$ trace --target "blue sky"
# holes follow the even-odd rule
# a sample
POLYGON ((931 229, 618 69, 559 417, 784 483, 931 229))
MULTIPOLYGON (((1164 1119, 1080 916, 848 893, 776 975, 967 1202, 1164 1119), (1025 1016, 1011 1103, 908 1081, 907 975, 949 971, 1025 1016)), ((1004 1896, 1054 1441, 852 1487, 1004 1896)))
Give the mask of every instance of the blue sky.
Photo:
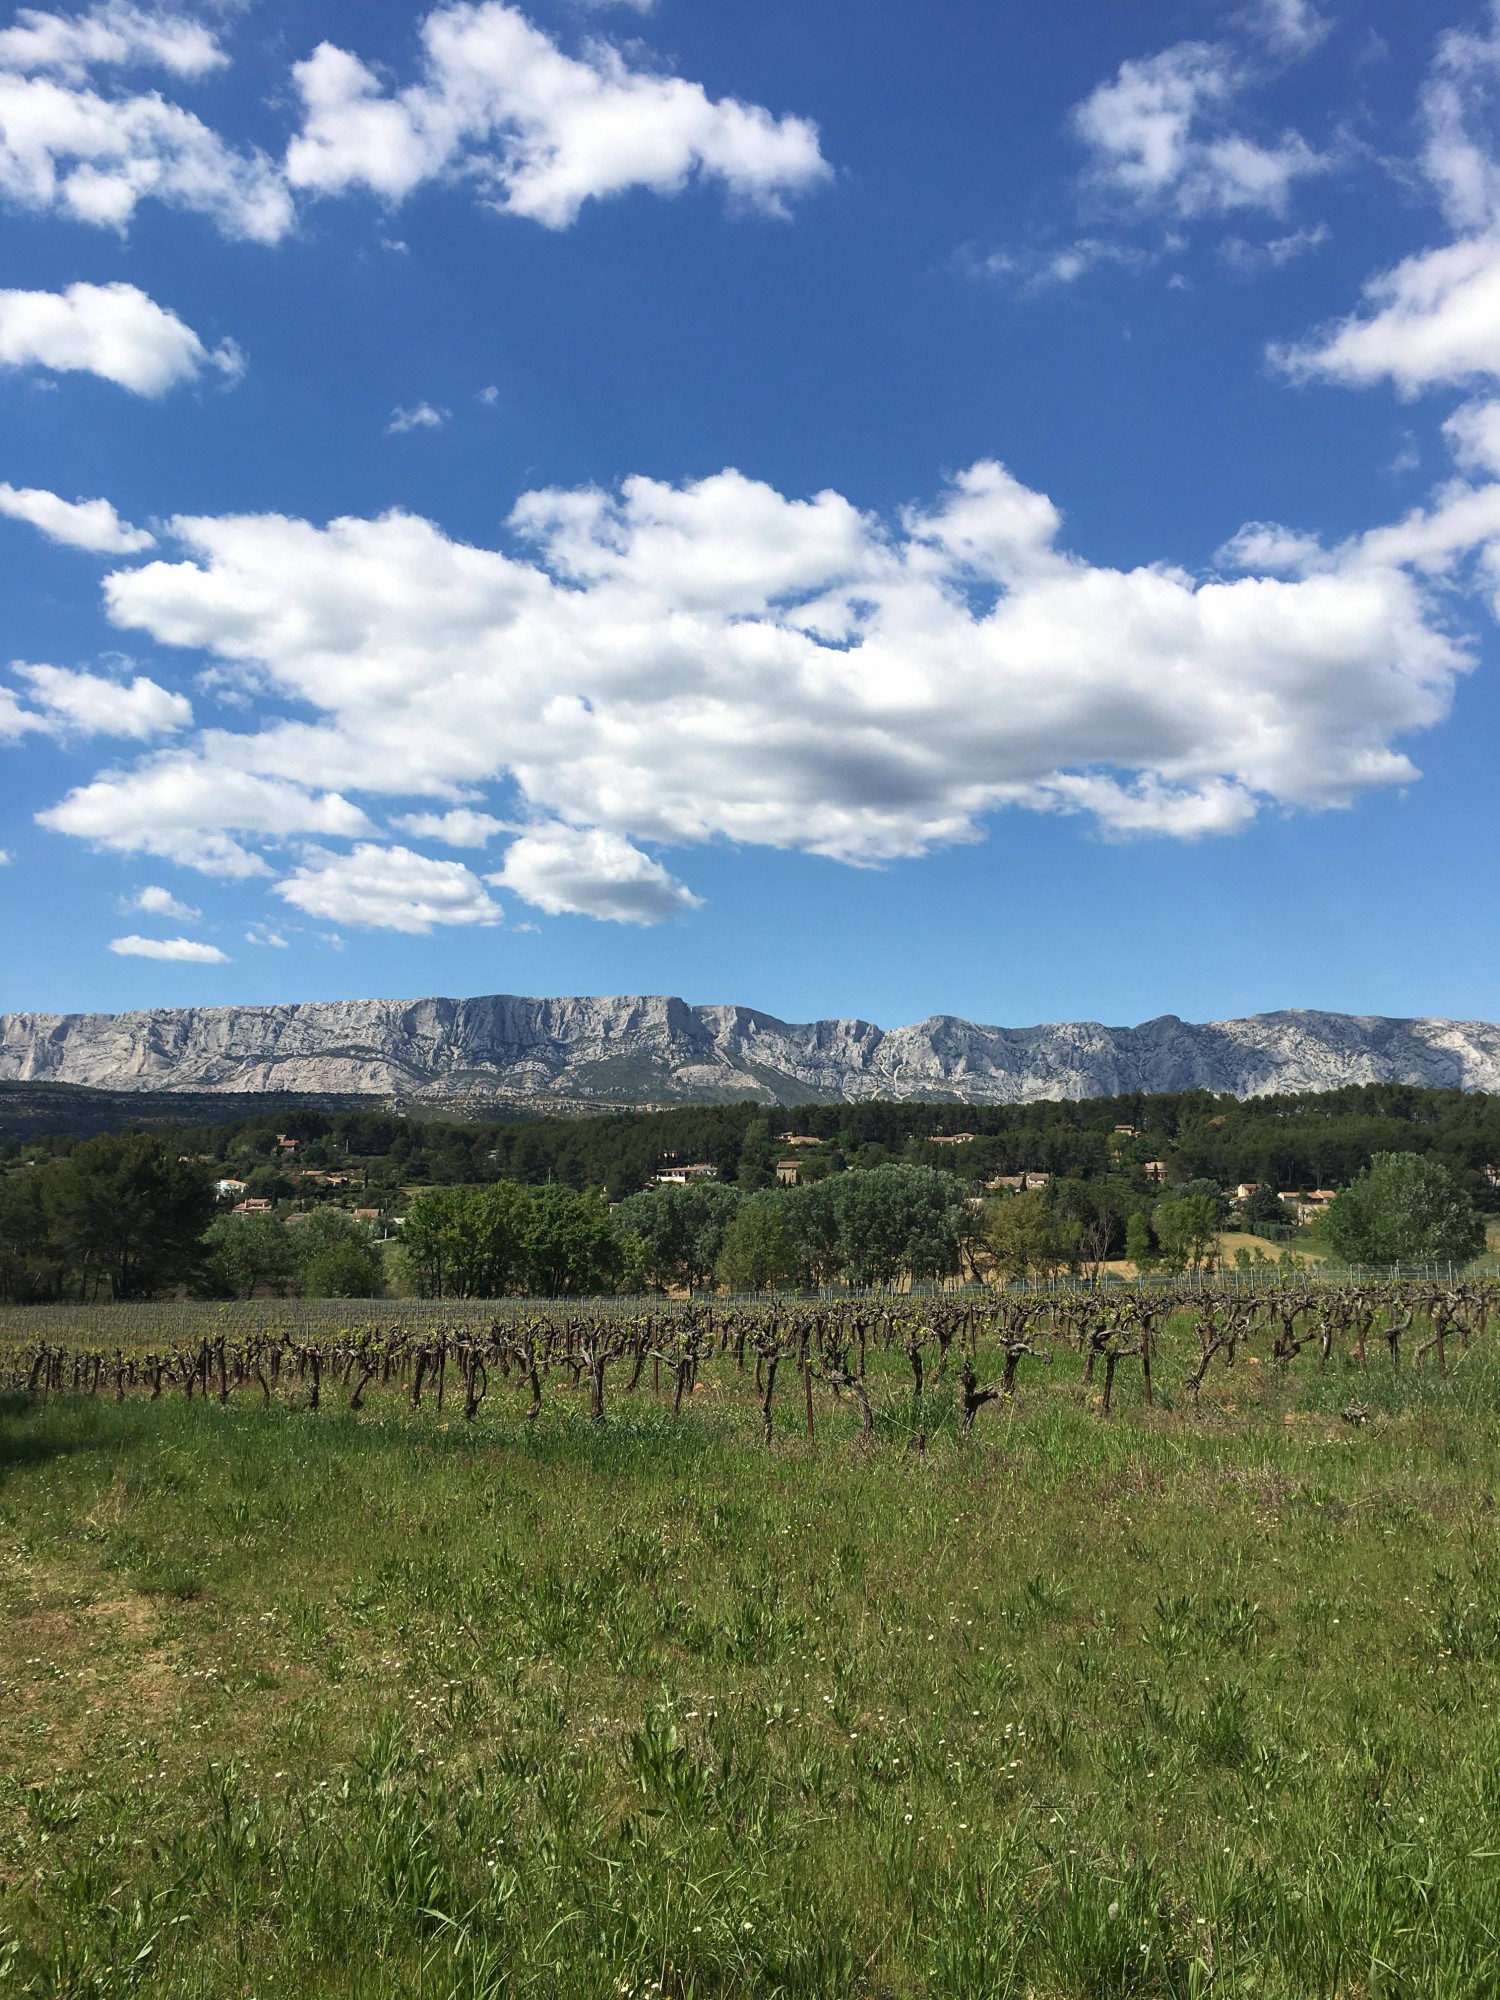
POLYGON ((1500 587, 1500 10, 1353 0, 1052 1, 714 0, 128 5, 0 16, 0 771, 0 1009, 58 1011, 383 994, 667 991, 805 1018, 1215 1018, 1283 1006, 1496 1018, 1496 603, 1500 587))

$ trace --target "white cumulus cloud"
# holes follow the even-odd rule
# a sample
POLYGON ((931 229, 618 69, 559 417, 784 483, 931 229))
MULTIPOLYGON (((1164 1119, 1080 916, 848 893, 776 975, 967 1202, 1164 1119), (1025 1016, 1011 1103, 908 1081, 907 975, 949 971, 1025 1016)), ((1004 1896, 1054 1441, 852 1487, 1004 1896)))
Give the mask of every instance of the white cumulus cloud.
POLYGON ((352 837, 371 831, 364 812, 339 795, 222 766, 203 754, 168 752, 126 771, 111 771, 74 790, 55 806, 36 814, 39 824, 117 852, 152 855, 190 866, 206 874, 237 878, 270 874, 268 862, 234 836, 247 835, 277 842, 301 835, 352 837))
POLYGON ((870 864, 976 838, 1001 808, 1085 814, 1113 833, 1230 833, 1266 807, 1328 808, 1416 775, 1403 740, 1441 720, 1473 655, 1453 629, 1457 551, 1500 547, 1500 485, 1450 493, 1439 509, 1329 551, 1277 528, 1255 527, 1227 554, 1250 574, 1196 578, 1166 564, 1114 570, 1067 550, 1056 506, 992 463, 977 464, 927 506, 882 522, 833 491, 795 499, 731 470, 680 487, 635 477, 618 488, 532 492, 514 508, 510 548, 476 548, 407 513, 315 524, 273 514, 177 520, 182 556, 115 572, 103 586, 113 622, 165 645, 202 650, 220 674, 258 690, 255 720, 101 774, 40 815, 44 826, 126 852, 159 854, 215 873, 266 873, 267 855, 293 839, 357 839, 357 852, 308 858, 281 892, 311 914, 337 922, 482 922, 496 914, 468 869, 377 844, 364 805, 398 801, 397 825, 416 837, 476 844, 493 830, 517 833, 499 879, 538 906, 639 920, 689 907, 689 894, 639 844, 681 848, 722 839, 870 864), (476 803, 502 788, 519 803, 510 827, 476 803))
POLYGON ((1442 36, 1422 101, 1424 136, 1422 167, 1454 235, 1453 240, 1414 255, 1372 278, 1365 288, 1363 309, 1299 342, 1273 346, 1270 357, 1296 380, 1323 379, 1358 387, 1388 380, 1404 398, 1435 387, 1466 384, 1500 374, 1500 163, 1492 143, 1500 67, 1500 0, 1492 0, 1490 33, 1484 35, 1454 30, 1442 36))
POLYGON ((165 888, 158 886, 146 886, 122 904, 123 910, 164 918, 183 923, 196 922, 201 916, 201 911, 178 900, 165 888))
POLYGON ((18 9, 13 26, 0 32, 0 67, 25 72, 47 71, 72 79, 82 79, 93 66, 129 66, 160 67, 182 78, 197 78, 224 66, 228 60, 205 24, 182 13, 136 6, 125 0, 103 0, 81 14, 68 15, 30 8, 18 9))
POLYGON ((138 553, 155 545, 155 536, 122 520, 110 501, 97 499, 69 502, 44 489, 14 487, 0 481, 0 514, 30 523, 51 541, 95 553, 116 555, 138 553))
POLYGON ((52 213, 116 231, 126 230, 143 199, 207 216, 229 238, 274 244, 294 223, 293 203, 278 167, 258 152, 236 152, 193 113, 153 92, 142 95, 107 94, 59 75, 27 74, 14 67, 0 67, 0 201, 37 213, 52 213))
POLYGON ((1403 396, 1411 397, 1435 386, 1457 385, 1500 374, 1500 235, 1486 233, 1413 256, 1371 280, 1365 291, 1367 310, 1301 343, 1273 346, 1272 359, 1296 380, 1324 378, 1359 387, 1388 379, 1403 396))
MULTIPOLYGON (((572 55, 505 0, 463 0, 434 8, 420 22, 417 78, 393 89, 356 54, 325 41, 291 69, 301 120, 281 159, 231 142, 159 90, 131 91, 118 73, 145 65, 189 82, 223 66, 227 59, 210 28, 190 13, 101 0, 79 15, 24 8, 0 35, 0 203, 125 232, 143 201, 205 215, 227 238, 276 244, 297 225, 297 194, 337 195, 358 188, 397 203, 423 183, 439 180, 473 189, 487 204, 558 229, 572 222, 584 202, 640 188, 671 196, 695 178, 719 183, 734 202, 780 214, 789 200, 831 177, 813 122, 730 98, 712 99, 701 84, 657 70, 638 52, 594 36, 572 55)), ((622 0, 639 13, 650 0, 622 0)))
POLYGON ((12 743, 29 734, 45 731, 47 726, 44 718, 32 711, 25 710, 13 691, 0 684, 0 742, 12 743))
POLYGON ((618 835, 598 829, 576 829, 559 825, 528 832, 507 850, 501 870, 487 879, 549 914, 580 914, 611 921, 650 925, 700 905, 700 900, 660 865, 618 835))
POLYGON ((159 939, 130 934, 110 941, 110 950, 120 955, 175 962, 207 964, 225 964, 230 962, 226 954, 213 945, 185 938, 159 939))
POLYGON ((16 662, 10 670, 28 684, 34 707, 24 709, 10 689, 0 688, 0 738, 18 738, 29 733, 59 737, 103 735, 143 742, 188 728, 194 716, 187 700, 143 676, 127 682, 47 665, 16 662))
POLYGON ((418 813, 399 816, 394 824, 413 837, 436 841, 449 846, 463 848, 483 848, 498 834, 515 830, 505 822, 485 813, 466 808, 455 808, 443 813, 418 813))
POLYGON ((37 366, 58 372, 89 372, 146 397, 157 397, 179 383, 195 380, 209 366, 234 379, 243 367, 238 350, 228 341, 211 352, 187 324, 131 284, 119 282, 102 285, 75 283, 62 292, 0 290, 0 368, 37 366))
POLYGON ((1289 130, 1266 142, 1236 127, 1232 115, 1250 77, 1244 66, 1224 45, 1185 41, 1150 57, 1125 60, 1114 79, 1098 86, 1073 112, 1074 129, 1092 154, 1087 179, 1095 189, 1140 211, 1164 212, 1184 219, 1248 209, 1283 214, 1296 181, 1327 170, 1329 162, 1299 134, 1289 130))
POLYGON ((140 675, 127 683, 46 664, 17 664, 11 669, 29 684, 32 697, 54 725, 88 735, 104 735, 145 741, 189 727, 194 717, 189 700, 140 675))
POLYGON ((348 855, 317 851, 287 879, 277 885, 277 893, 307 914, 330 921, 424 935, 437 926, 489 925, 500 921, 501 912, 479 880, 460 862, 432 860, 405 848, 359 843, 348 855))
POLYGON ((463 179, 494 206, 558 229, 572 223, 583 203, 638 187, 675 195, 695 176, 720 182, 735 199, 773 211, 830 176, 813 123, 730 99, 712 100, 700 84, 638 67, 612 43, 592 42, 577 57, 567 54, 517 8, 495 0, 435 8, 422 23, 419 80, 393 92, 354 54, 325 42, 293 70, 304 108, 303 128, 287 149, 286 176, 294 187, 332 195, 360 186, 393 203, 434 178, 463 179))
POLYGON ((1493 478, 1500 477, 1500 400, 1480 401, 1465 404, 1449 418, 1444 426, 1444 435, 1457 462, 1469 472, 1493 478))

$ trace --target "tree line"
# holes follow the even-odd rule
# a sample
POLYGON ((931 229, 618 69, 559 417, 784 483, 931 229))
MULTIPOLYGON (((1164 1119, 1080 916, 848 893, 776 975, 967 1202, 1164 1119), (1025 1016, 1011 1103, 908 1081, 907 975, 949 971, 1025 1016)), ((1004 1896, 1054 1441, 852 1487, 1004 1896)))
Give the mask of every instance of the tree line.
MULTIPOLYGON (((972 1177, 906 1160, 849 1168, 791 1186, 708 1180, 650 1187, 609 1204, 598 1189, 497 1179, 419 1189, 403 1202, 395 1242, 384 1247, 365 1223, 333 1203, 300 1212, 228 1213, 216 1198, 213 1166, 150 1134, 104 1136, 0 1178, 0 1301, 143 1299, 179 1292, 211 1297, 274 1295, 368 1298, 390 1289, 429 1297, 572 1296, 723 1287, 737 1293, 1031 1276, 1092 1269, 1122 1257, 1140 1270, 1193 1271, 1211 1264, 1230 1220, 1255 1228, 1286 1224, 1289 1214, 1268 1182, 1240 1206, 1211 1178, 1153 1186, 1123 1170, 1013 1191, 976 1193, 972 1177)), ((1321 1227, 1327 1249, 1351 1263, 1466 1261, 1484 1249, 1485 1224, 1462 1179, 1431 1154, 1383 1152, 1364 1165, 1333 1202, 1321 1227)))
MULTIPOLYGON (((1098 1267, 1120 1255, 1141 1270, 1178 1274, 1210 1268, 1231 1212, 1223 1189, 1201 1180, 1129 1209, 1122 1220, 1088 1183, 1059 1183, 978 1200, 957 1176, 927 1167, 890 1163, 799 1186, 752 1190, 710 1181, 658 1187, 628 1197, 610 1209, 593 1193, 504 1183, 423 1192, 409 1209, 400 1252, 412 1289, 427 1297, 563 1296, 605 1291, 812 1291, 839 1284, 861 1289, 957 1279, 1044 1277, 1098 1267)), ((1326 1246, 1347 1263, 1468 1262, 1485 1248, 1484 1222, 1458 1180, 1436 1161, 1412 1154, 1379 1155, 1331 1204, 1326 1246)))
POLYGON ((368 1228, 337 1208, 310 1215, 294 1228, 274 1214, 224 1214, 210 1169, 150 1133, 99 1136, 77 1145, 63 1158, 41 1162, 0 1177, 0 1302, 18 1304, 79 1300, 144 1300, 184 1292, 210 1297, 250 1296, 257 1291, 350 1297, 377 1296, 386 1282, 380 1250, 368 1228))
MULTIPOLYGON (((882 1102, 773 1107, 748 1102, 583 1116, 469 1121, 419 1110, 407 1117, 374 1106, 343 1111, 284 1106, 228 1122, 157 1129, 163 1145, 246 1179, 252 1193, 280 1200, 306 1195, 277 1140, 296 1140, 295 1166, 360 1171, 373 1200, 407 1187, 512 1181, 596 1189, 611 1203, 648 1187, 664 1161, 703 1162, 748 1193, 771 1185, 790 1136, 817 1139, 819 1147, 799 1152, 805 1178, 895 1163, 936 1167, 978 1187, 1000 1175, 1040 1171, 1068 1181, 1131 1183, 1137 1207, 1150 1185, 1145 1169, 1159 1163, 1168 1184, 1255 1182, 1279 1191, 1343 1186, 1382 1152, 1411 1152, 1439 1161, 1482 1209, 1500 1208, 1500 1190, 1485 1169, 1500 1173, 1500 1096, 1397 1085, 1360 1085, 1335 1091, 1238 1100, 1201 1091, 1008 1106, 882 1102), (935 1141, 972 1133, 972 1142, 951 1147, 935 1141)), ((0 1151, 3 1161, 66 1156, 77 1142, 54 1136, 11 1140, 0 1151)))

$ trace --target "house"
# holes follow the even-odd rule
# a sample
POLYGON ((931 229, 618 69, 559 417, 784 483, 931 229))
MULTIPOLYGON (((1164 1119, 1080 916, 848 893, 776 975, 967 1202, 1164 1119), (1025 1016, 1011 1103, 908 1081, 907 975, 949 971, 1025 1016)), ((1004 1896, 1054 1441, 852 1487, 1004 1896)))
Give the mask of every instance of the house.
POLYGON ((380 1220, 381 1210, 377 1207, 357 1207, 353 1212, 355 1219, 375 1223, 380 1220))
POLYGON ((1242 1182, 1235 1187, 1235 1199, 1242 1203, 1248 1201, 1257 1191, 1259 1183, 1242 1182))
POLYGON ((799 1180, 800 1164, 795 1158, 778 1161, 775 1170, 777 1183, 786 1186, 796 1186, 799 1180))
POLYGON ((236 1204, 232 1212, 236 1214, 248 1215, 273 1212, 274 1202, 268 1198, 256 1198, 252 1197, 236 1204))
POLYGON ((276 1142, 276 1150, 283 1153, 292 1153, 298 1149, 299 1142, 296 1138, 285 1135, 277 1135, 276 1142))
POLYGON ((1146 1162, 1142 1170, 1148 1180, 1160 1183, 1165 1182, 1167 1174, 1167 1163, 1163 1161, 1146 1162))
POLYGON ((693 1183, 717 1180, 718 1168, 710 1163, 695 1163, 689 1165, 664 1167, 654 1177, 656 1185, 687 1185, 693 1183))
POLYGON ((802 1148, 812 1146, 817 1146, 823 1143, 819 1138, 809 1135, 784 1135, 779 1142, 783 1145, 794 1148, 802 1148))
POLYGON ((971 1143, 975 1140, 976 1135, 970 1131, 952 1135, 932 1135, 928 1142, 934 1145, 955 1146, 971 1143))
POLYGON ((1139 1128, 1129 1123, 1115 1124, 1114 1131, 1114 1137, 1128 1139, 1135 1139, 1141 1136, 1139 1128))
POLYGON ((987 1189, 993 1191, 1025 1191, 1046 1188, 1053 1178, 1050 1172, 1028 1170, 1016 1174, 995 1176, 985 1183, 987 1189))
POLYGON ((246 1191, 247 1183, 241 1180, 233 1178, 226 1178, 216 1181, 215 1186, 216 1193, 221 1199, 233 1195, 242 1197, 246 1191))

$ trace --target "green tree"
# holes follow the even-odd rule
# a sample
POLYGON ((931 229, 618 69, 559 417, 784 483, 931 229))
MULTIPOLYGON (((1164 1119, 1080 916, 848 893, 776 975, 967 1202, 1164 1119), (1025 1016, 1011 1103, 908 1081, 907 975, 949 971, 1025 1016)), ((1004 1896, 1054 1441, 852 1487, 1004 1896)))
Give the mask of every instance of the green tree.
POLYGON ((555 1297, 607 1293, 616 1290, 626 1265, 623 1239, 601 1197, 592 1190, 578 1191, 556 1184, 535 1191, 525 1245, 528 1288, 540 1296, 555 1297))
POLYGON ((1485 1228, 1469 1197, 1439 1161, 1413 1153, 1382 1153, 1335 1197, 1321 1225, 1333 1249, 1347 1261, 1380 1264, 1400 1262, 1466 1262, 1484 1248, 1485 1228))
POLYGON ((768 1118, 760 1117, 753 1120, 746 1129, 738 1163, 737 1178, 739 1187, 747 1194, 773 1185, 775 1157, 768 1118))
POLYGON ((410 1201, 401 1234, 402 1263, 415 1291, 424 1298, 468 1297, 467 1285, 473 1266, 468 1208, 465 1197, 471 1190, 445 1188, 424 1191, 410 1201))
POLYGON ((1157 1204, 1151 1219, 1163 1261, 1172 1271, 1199 1270, 1211 1263, 1217 1244, 1220 1216, 1220 1202, 1217 1191, 1204 1191, 1167 1199, 1157 1204))
POLYGON ((814 1290, 837 1279, 844 1267, 837 1191, 851 1176, 846 1176, 795 1189, 789 1194, 787 1212, 796 1247, 796 1279, 799 1289, 814 1290))
POLYGON ((1145 1211, 1137 1210, 1128 1217, 1126 1230, 1125 1257, 1136 1265, 1138 1272, 1147 1269, 1155 1262, 1156 1249, 1152 1238, 1149 1219, 1145 1211))
POLYGON ((49 1184, 59 1170, 54 1164, 33 1165, 0 1179, 0 1300, 15 1305, 60 1297, 66 1265, 54 1239, 49 1184))
POLYGON ((531 1232, 535 1221, 535 1199, 530 1191, 509 1180, 478 1186, 453 1186, 426 1189, 410 1203, 400 1239, 404 1264, 419 1295, 431 1297, 500 1297, 528 1282, 531 1232))
POLYGON ((312 1255, 301 1268, 300 1285, 303 1296, 336 1299, 359 1299, 380 1297, 384 1290, 384 1269, 379 1247, 371 1240, 362 1243, 350 1236, 327 1242, 312 1255))
POLYGON ((1031 1189, 1004 1194, 992 1207, 988 1241, 998 1269, 1004 1277, 1049 1276, 1070 1262, 1070 1251, 1076 1250, 1078 1224, 1069 1224, 1074 1237, 1070 1244, 1064 1230, 1055 1225, 1046 1189, 1031 1189))
POLYGON ((927 1167, 894 1163, 871 1170, 853 1170, 830 1181, 843 1265, 853 1284, 878 1286, 893 1283, 904 1274, 916 1280, 953 1275, 959 1268, 957 1218, 963 1192, 952 1176, 927 1167))
POLYGON ((289 1231, 298 1268, 298 1287, 304 1297, 359 1298, 382 1296, 385 1289, 384 1253, 367 1222, 335 1207, 325 1207, 313 1212, 289 1231))
POLYGON ((1200 1198, 1211 1207, 1217 1228, 1222 1228, 1227 1224, 1230 1214, 1230 1200, 1221 1184, 1212 1178, 1203 1177, 1177 1184, 1172 1188, 1172 1199, 1200 1198))
POLYGON ((261 1287, 280 1297, 290 1290, 297 1275, 298 1258, 291 1231, 282 1219, 268 1212, 245 1215, 220 1215, 210 1226, 203 1240, 208 1254, 205 1269, 205 1283, 214 1294, 250 1299, 261 1287))
POLYGON ((728 1229, 743 1198, 739 1189, 709 1181, 697 1181, 682 1185, 668 1185, 645 1190, 619 1203, 615 1212, 619 1226, 638 1235, 645 1245, 647 1277, 659 1287, 682 1286, 691 1291, 708 1280, 716 1269, 728 1229))
POLYGON ((955 1237, 961 1271, 968 1280, 978 1282, 982 1276, 982 1261, 989 1252, 989 1219, 988 1206, 981 1197, 965 1197, 955 1212, 955 1237))
POLYGON ((106 1287, 115 1300, 145 1299, 192 1276, 202 1257, 201 1239, 216 1211, 216 1193, 203 1165, 175 1157, 159 1139, 140 1133, 102 1136, 78 1145, 47 1182, 52 1235, 77 1273, 86 1296, 106 1287))
POLYGON ((1293 1223, 1295 1218, 1282 1200, 1274 1184, 1268 1181, 1258 1182, 1243 1207, 1242 1218, 1247 1228, 1253 1231, 1269 1226, 1283 1226, 1293 1223))
POLYGON ((800 1250, 793 1212, 797 1201, 796 1193, 765 1190, 746 1198, 726 1230, 718 1264, 718 1277, 734 1292, 753 1292, 794 1284, 799 1272, 800 1250))
POLYGON ((1054 1182, 1050 1190, 1049 1210, 1057 1240, 1072 1253, 1075 1244, 1078 1258, 1093 1268, 1095 1279, 1120 1238, 1118 1206, 1119 1181, 1089 1181, 1067 1178, 1054 1182))

